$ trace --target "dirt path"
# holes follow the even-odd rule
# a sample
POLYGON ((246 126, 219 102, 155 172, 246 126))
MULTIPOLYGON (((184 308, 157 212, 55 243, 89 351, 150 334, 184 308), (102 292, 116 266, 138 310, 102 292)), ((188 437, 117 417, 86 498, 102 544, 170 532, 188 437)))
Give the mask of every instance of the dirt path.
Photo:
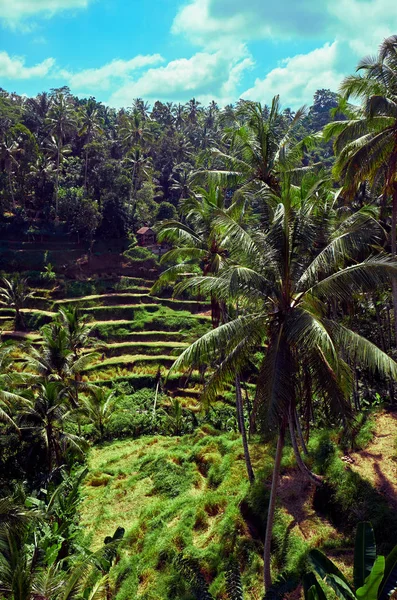
MULTIPOLYGON (((397 438, 397 412, 392 413, 382 413, 378 415, 375 436, 366 449, 349 455, 346 462, 347 466, 358 472, 361 476, 371 482, 393 507, 397 508, 397 457, 397 450, 396 446, 397 438)), ((280 504, 291 518, 290 529, 315 545, 321 542, 327 535, 335 537, 340 535, 328 520, 317 514, 313 507, 314 486, 303 477, 299 470, 296 468, 289 471, 281 477, 279 492, 280 504)))
POLYGON ((377 422, 376 433, 372 441, 365 450, 350 454, 353 462, 350 466, 362 476, 373 484, 381 494, 383 494, 391 505, 397 508, 397 452, 396 448, 397 434, 397 412, 381 413, 377 418, 377 422))

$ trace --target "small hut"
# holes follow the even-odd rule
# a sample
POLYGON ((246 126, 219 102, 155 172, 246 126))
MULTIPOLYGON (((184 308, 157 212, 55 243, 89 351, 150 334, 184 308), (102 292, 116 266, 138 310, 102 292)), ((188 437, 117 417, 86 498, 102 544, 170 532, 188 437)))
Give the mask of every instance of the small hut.
POLYGON ((156 235, 154 231, 149 227, 141 227, 136 233, 138 244, 140 246, 151 246, 156 244, 156 235))

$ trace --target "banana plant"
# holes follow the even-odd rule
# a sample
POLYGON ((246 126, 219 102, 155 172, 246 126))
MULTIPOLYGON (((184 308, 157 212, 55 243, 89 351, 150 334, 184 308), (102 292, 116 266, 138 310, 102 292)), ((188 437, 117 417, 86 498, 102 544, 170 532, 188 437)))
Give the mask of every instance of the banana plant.
POLYGON ((303 581, 305 600, 326 600, 327 596, 316 575, 333 590, 336 596, 341 600, 387 600, 397 588, 397 547, 396 545, 387 557, 377 555, 375 538, 372 526, 367 521, 358 524, 355 543, 353 581, 352 583, 343 575, 336 565, 321 552, 315 548, 309 552, 309 559, 316 574, 312 572, 305 575, 303 581))

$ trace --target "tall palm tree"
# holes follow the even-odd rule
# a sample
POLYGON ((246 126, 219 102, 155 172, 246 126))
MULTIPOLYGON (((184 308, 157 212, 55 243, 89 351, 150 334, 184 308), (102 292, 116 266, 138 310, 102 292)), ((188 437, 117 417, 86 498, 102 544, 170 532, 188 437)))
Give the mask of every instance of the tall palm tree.
POLYGON ((55 196, 55 214, 58 215, 58 200, 60 167, 62 155, 62 148, 68 135, 74 131, 77 127, 76 114, 74 107, 69 98, 65 94, 59 93, 52 98, 51 106, 46 119, 46 122, 49 132, 55 137, 57 150, 56 157, 56 173, 55 196))
POLYGON ((152 125, 150 121, 144 119, 140 111, 134 110, 131 115, 123 115, 119 129, 119 134, 123 145, 127 150, 131 150, 132 148, 139 147, 144 148, 151 142, 153 138, 152 125))
POLYGON ((83 107, 81 114, 82 123, 79 132, 79 136, 85 136, 85 159, 84 182, 84 187, 87 191, 88 156, 88 144, 98 135, 103 134, 103 129, 101 128, 102 120, 99 113, 100 107, 100 103, 97 103, 94 98, 89 98, 87 102, 83 107))
POLYGON ((29 129, 37 135, 43 126, 51 105, 51 98, 48 92, 43 92, 32 98, 27 98, 25 108, 27 115, 29 129))
POLYGON ((135 149, 130 151, 125 159, 125 162, 131 169, 130 201, 132 202, 138 189, 140 188, 144 180, 149 178, 151 173, 152 161, 150 157, 144 154, 140 148, 136 147, 135 149))
POLYGON ((8 176, 8 183, 12 204, 13 209, 15 209, 15 196, 13 182, 13 173, 15 168, 18 167, 18 162, 17 157, 21 150, 19 144, 17 140, 11 139, 6 137, 0 144, 0 164, 2 164, 4 169, 8 176))
MULTIPOLYGON (((335 174, 342 179, 345 189, 349 192, 355 191, 361 182, 367 180, 384 195, 392 198, 391 252, 395 257, 397 250, 396 238, 397 232, 397 36, 395 35, 384 40, 379 49, 378 57, 363 57, 356 70, 364 72, 345 78, 340 87, 344 100, 342 108, 347 108, 348 120, 332 122, 324 128, 324 136, 327 141, 335 136, 334 148, 337 155, 335 174), (358 98, 363 102, 359 109, 345 106, 350 97, 358 98)), ((395 320, 395 335, 397 344, 397 284, 393 279, 393 296, 395 320)))
POLYGON ((4 278, 0 281, 1 285, 0 290, 0 304, 7 306, 15 310, 14 330, 22 329, 24 325, 23 316, 21 310, 25 305, 27 300, 32 297, 33 293, 29 291, 27 279, 23 278, 19 275, 16 275, 11 278, 4 278))
POLYGON ((288 428, 298 465, 306 475, 318 483, 320 478, 309 471, 301 457, 296 436, 296 410, 300 398, 303 374, 306 387, 305 398, 311 399, 312 395, 324 401, 330 410, 346 419, 349 415, 352 374, 346 361, 351 361, 389 377, 397 378, 397 364, 374 345, 333 318, 327 308, 327 302, 350 299, 353 293, 371 291, 397 274, 397 260, 389 255, 373 255, 373 245, 382 241, 382 230, 375 220, 363 212, 359 212, 346 219, 328 239, 324 248, 324 211, 318 211, 320 182, 313 186, 313 182, 304 180, 299 188, 292 186, 288 178, 283 182, 281 195, 272 199, 278 203, 268 230, 255 229, 250 232, 223 211, 219 211, 214 225, 222 228, 229 254, 227 263, 216 277, 196 277, 179 284, 177 291, 197 289, 239 306, 240 315, 206 334, 182 353, 172 367, 177 370, 202 363, 217 365, 204 393, 207 399, 215 398, 226 382, 231 382, 259 347, 265 354, 258 374, 254 412, 257 421, 265 431, 274 430, 278 438, 269 504, 264 553, 264 579, 266 590, 271 586, 270 549, 282 452, 288 428))
MULTIPOLYGON (((161 264, 173 263, 171 267, 164 271, 152 289, 153 294, 159 291, 163 286, 176 281, 182 272, 185 277, 189 274, 193 274, 195 269, 199 267, 203 275, 214 275, 219 272, 225 260, 226 252, 222 242, 222 236, 212 228, 212 222, 217 210, 225 208, 225 197, 221 188, 212 184, 208 189, 198 188, 196 194, 185 200, 181 208, 181 212, 184 217, 184 221, 166 221, 159 226, 158 240, 171 242, 175 247, 162 256, 161 264)), ((221 317, 220 310, 220 305, 215 296, 211 296, 212 321, 214 327, 218 326, 221 317)))
POLYGON ((175 126, 177 130, 181 129, 185 122, 186 114, 185 106, 180 104, 176 105, 174 105, 173 110, 173 115, 175 119, 175 126))
POLYGON ((192 98, 192 99, 188 101, 186 105, 185 104, 186 108, 187 119, 189 123, 194 125, 197 123, 198 117, 202 109, 198 107, 200 107, 201 103, 194 98, 192 98))

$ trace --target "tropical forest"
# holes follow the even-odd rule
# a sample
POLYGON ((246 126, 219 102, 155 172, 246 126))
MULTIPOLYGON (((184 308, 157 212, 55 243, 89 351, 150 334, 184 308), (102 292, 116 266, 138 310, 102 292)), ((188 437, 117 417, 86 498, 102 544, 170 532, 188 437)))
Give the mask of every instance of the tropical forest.
POLYGON ((65 85, 31 96, 0 89, 0 600, 389 600, 397 588, 397 35, 378 40, 378 54, 364 57, 334 92, 320 84, 309 106, 291 110, 279 94, 259 102, 245 98, 224 106, 215 101, 151 102, 136 97, 123 109, 74 93, 65 85))

